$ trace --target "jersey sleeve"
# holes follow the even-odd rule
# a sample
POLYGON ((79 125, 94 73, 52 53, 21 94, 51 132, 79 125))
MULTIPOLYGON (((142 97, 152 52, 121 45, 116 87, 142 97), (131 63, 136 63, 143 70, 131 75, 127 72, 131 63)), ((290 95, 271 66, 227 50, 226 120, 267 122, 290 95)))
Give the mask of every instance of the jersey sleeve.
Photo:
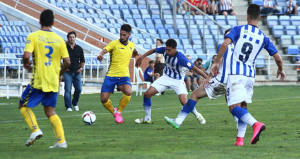
POLYGON ((278 51, 270 39, 266 36, 264 38, 264 47, 268 52, 270 56, 272 56, 278 52, 278 51))
POLYGON ((241 26, 235 26, 237 27, 233 27, 230 31, 230 34, 229 32, 226 36, 225 34, 225 39, 228 38, 229 38, 233 41, 231 42, 236 42, 238 39, 240 34, 241 28, 241 26))
POLYGON ((165 47, 159 47, 155 49, 155 52, 161 54, 163 54, 165 51, 166 50, 165 47))
POLYGON ((32 53, 34 50, 34 39, 32 34, 29 34, 27 37, 26 43, 25 47, 24 52, 28 52, 32 53))
POLYGON ((178 64, 182 66, 186 67, 190 70, 193 68, 194 64, 190 61, 182 54, 178 56, 178 64))
POLYGON ((61 51, 60 49, 61 58, 65 58, 70 56, 69 55, 66 45, 66 44, 62 38, 61 43, 61 51))
POLYGON ((115 45, 114 41, 110 42, 105 48, 104 46, 104 49, 108 50, 106 51, 110 53, 113 49, 115 45))

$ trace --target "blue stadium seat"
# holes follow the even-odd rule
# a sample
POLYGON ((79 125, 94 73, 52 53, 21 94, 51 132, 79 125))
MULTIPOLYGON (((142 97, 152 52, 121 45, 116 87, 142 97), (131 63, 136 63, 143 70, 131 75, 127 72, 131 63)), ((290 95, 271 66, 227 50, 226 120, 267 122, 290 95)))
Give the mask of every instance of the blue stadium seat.
POLYGON ((287 35, 296 35, 297 33, 296 26, 290 25, 292 26, 285 26, 285 30, 287 35))
POLYGON ((300 46, 300 35, 294 35, 293 38, 294 44, 300 46))
POLYGON ((202 40, 198 39, 192 39, 192 44, 195 45, 202 45, 202 40))
POLYGON ((166 34, 167 33, 165 29, 163 28, 159 29, 158 28, 158 33, 161 34, 166 34))
POLYGON ((290 25, 291 21, 290 23, 290 17, 288 16, 280 16, 279 19, 280 25, 287 25, 285 26, 290 25))
POLYGON ((299 55, 299 46, 297 45, 289 45, 288 48, 288 54, 291 55, 299 55))
POLYGON ((276 39, 277 38, 281 37, 281 35, 284 35, 284 26, 280 25, 275 25, 277 26, 273 26, 273 31, 272 29, 273 35, 276 39))
MULTIPOLYGON (((185 54, 192 55, 196 54, 195 53, 193 49, 185 49, 185 54)), ((192 61, 194 60, 198 58, 197 57, 194 59, 191 57, 192 61)))
POLYGON ((276 16, 267 16, 267 24, 268 28, 274 28, 272 27, 279 24, 278 19, 278 17, 276 16))
POLYGON ((167 29, 168 34, 175 34, 175 30, 172 28, 168 28, 170 29, 167 29))
POLYGON ((290 35, 282 35, 280 38, 280 43, 282 48, 286 48, 290 45, 292 45, 292 39, 290 35))
POLYGON ((124 4, 123 0, 115 0, 116 2, 116 4, 120 5, 124 4))
POLYGON ((252 0, 252 4, 256 4, 260 6, 263 6, 263 0, 252 0))
POLYGON ((233 26, 234 26, 238 25, 238 21, 236 16, 229 16, 231 15, 227 16, 227 24, 229 24, 233 26))
POLYGON ((178 34, 182 35, 183 34, 187 34, 188 33, 187 29, 183 28, 179 28, 178 30, 178 34))
POLYGON ((291 16, 291 21, 292 25, 299 26, 300 24, 300 16, 291 16))
POLYGON ((201 49, 202 51, 202 45, 194 44, 193 47, 193 49, 197 52, 196 50, 201 49))
POLYGON ((258 55, 257 58, 256 64, 256 68, 265 68, 266 67, 266 63, 264 55, 258 55))
POLYGON ((178 35, 176 34, 169 34, 169 37, 172 39, 179 39, 178 35))

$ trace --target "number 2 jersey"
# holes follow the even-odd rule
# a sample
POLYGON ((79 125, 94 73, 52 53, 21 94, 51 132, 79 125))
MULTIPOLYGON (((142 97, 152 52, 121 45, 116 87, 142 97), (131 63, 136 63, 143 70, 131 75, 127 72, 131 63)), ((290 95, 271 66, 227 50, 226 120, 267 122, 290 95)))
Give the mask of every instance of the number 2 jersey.
POLYGON ((271 41, 258 27, 249 24, 247 25, 243 25, 234 27, 229 31, 231 32, 224 37, 226 38, 230 38, 235 45, 234 48, 233 56, 231 57, 230 64, 230 68, 229 75, 243 75, 249 77, 255 77, 255 66, 256 58, 263 48, 267 50, 270 56, 272 56, 278 52, 274 45, 271 41))
POLYGON ((61 58, 70 57, 67 50, 66 45, 63 39, 55 33, 51 31, 39 30, 28 35, 24 52, 28 52, 32 53, 32 58, 33 68, 32 66, 33 73, 32 78, 30 84, 33 88, 42 90, 44 92, 58 92, 59 84, 59 75, 61 62, 61 58))

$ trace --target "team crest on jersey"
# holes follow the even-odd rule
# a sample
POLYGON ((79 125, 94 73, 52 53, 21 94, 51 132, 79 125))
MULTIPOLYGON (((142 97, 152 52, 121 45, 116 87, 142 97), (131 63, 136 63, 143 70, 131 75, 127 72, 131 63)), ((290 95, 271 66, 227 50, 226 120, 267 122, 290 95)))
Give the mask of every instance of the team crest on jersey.
POLYGON ((247 34, 248 32, 248 30, 246 30, 245 29, 244 34, 247 34))
POLYGON ((30 44, 31 42, 31 40, 27 40, 26 43, 26 44, 30 44))
POLYGON ((132 50, 132 48, 130 47, 131 52, 132 50))
POLYGON ((187 66, 190 67, 191 65, 190 61, 189 63, 188 61, 187 66))

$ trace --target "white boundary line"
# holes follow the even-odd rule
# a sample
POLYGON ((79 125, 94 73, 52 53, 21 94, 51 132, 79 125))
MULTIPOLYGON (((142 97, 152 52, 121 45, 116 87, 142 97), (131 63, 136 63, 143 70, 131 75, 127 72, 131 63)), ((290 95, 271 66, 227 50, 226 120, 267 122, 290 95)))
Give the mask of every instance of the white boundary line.
MULTIPOLYGON (((295 96, 297 97, 281 98, 269 99, 257 100, 254 102, 261 102, 270 101, 283 100, 294 99, 299 98, 300 100, 300 96, 295 96)), ((22 122, 25 120, 12 120, 8 121, 0 121, 0 124, 9 123, 22 122)), ((200 106, 205 106, 222 105, 228 105, 225 103, 217 103, 211 104, 211 103, 209 104, 203 104, 200 106)), ((81 114, 78 114, 74 115, 70 115, 58 116, 61 118, 66 118, 71 117, 82 116, 81 114)), ((180 107, 171 107, 173 108, 167 107, 168 108, 163 107, 165 108, 152 108, 152 110, 158 110, 167 109, 171 109, 175 108, 179 110, 178 108, 180 107)), ((145 111, 140 109, 139 110, 125 111, 123 112, 127 113, 138 112, 145 111)), ((37 118, 37 120, 48 120, 48 118, 44 117, 42 118, 37 118)), ((112 114, 107 112, 108 113, 94 113, 97 114, 107 115, 112 114)), ((159 104, 162 105, 168 105, 166 104, 159 104)))

